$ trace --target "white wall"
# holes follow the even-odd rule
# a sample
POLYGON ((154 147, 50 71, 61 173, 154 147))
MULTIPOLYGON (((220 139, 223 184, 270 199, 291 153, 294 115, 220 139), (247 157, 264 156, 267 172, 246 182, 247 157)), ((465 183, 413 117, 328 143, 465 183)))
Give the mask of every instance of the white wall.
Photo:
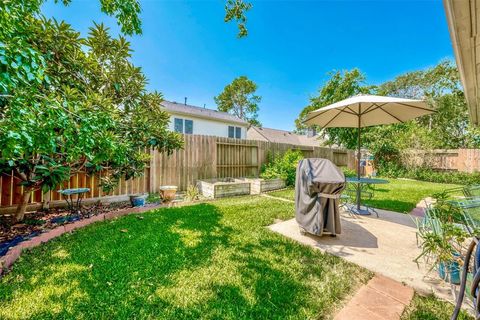
POLYGON ((181 114, 170 114, 170 120, 169 129, 174 132, 174 118, 178 118, 185 119, 193 121, 193 134, 200 135, 207 135, 224 137, 228 137, 228 126, 241 127, 241 138, 246 139, 247 126, 236 123, 231 123, 205 119, 193 117, 181 114))

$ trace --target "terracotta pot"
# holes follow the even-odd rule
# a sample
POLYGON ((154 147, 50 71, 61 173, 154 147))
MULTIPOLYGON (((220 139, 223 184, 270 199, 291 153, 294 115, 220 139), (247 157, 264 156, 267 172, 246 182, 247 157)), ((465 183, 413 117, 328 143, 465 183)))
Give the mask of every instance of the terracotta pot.
POLYGON ((160 194, 164 202, 170 202, 174 200, 176 196, 177 186, 162 186, 159 188, 160 194))

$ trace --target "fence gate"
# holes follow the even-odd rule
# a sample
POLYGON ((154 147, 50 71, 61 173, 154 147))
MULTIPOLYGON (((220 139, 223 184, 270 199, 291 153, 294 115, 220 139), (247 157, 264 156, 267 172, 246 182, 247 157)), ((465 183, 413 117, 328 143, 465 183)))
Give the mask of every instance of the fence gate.
POLYGON ((258 153, 258 145, 251 142, 253 141, 222 138, 217 138, 217 178, 232 177, 257 177, 260 173, 260 165, 258 153))

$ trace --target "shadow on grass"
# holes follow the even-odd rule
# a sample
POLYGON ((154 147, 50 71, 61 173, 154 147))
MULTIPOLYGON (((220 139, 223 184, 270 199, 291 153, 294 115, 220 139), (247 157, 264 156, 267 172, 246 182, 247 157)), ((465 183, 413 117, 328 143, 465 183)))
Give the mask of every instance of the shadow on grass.
POLYGON ((383 199, 372 199, 370 200, 363 200, 362 203, 375 208, 393 211, 403 213, 409 213, 414 207, 415 209, 416 204, 411 202, 397 200, 383 199))
POLYGON ((214 251, 229 244, 231 229, 220 226, 221 214, 213 205, 202 204, 187 208, 174 208, 158 212, 145 214, 143 220, 130 216, 86 228, 72 235, 68 235, 34 250, 31 254, 26 254, 14 268, 13 272, 0 285, 0 309, 14 308, 22 304, 15 303, 27 297, 33 300, 34 308, 21 312, 28 318, 98 318, 110 316, 121 318, 142 314, 137 308, 148 303, 147 298, 155 294, 155 288, 168 286, 171 282, 170 276, 183 269, 196 268, 209 264, 214 251))
MULTIPOLYGON (((90 226, 71 235, 67 235, 37 248, 23 256, 12 272, 0 281, 0 319, 22 318, 35 319, 61 318, 66 319, 142 319, 151 318, 174 319, 220 318, 224 319, 297 318, 306 318, 302 312, 313 311, 305 298, 306 290, 313 289, 287 266, 290 260, 311 259, 313 263, 297 266, 301 273, 321 272, 328 273, 323 269, 318 269, 318 253, 313 254, 307 249, 290 243, 260 227, 243 231, 237 217, 227 224, 221 210, 209 203, 188 207, 164 209, 142 215, 144 219, 132 216, 90 226)), ((325 310, 329 309, 333 301, 347 292, 338 292, 338 296, 326 297, 330 304, 325 303, 325 310)), ((332 265, 338 264, 338 260, 327 257, 332 265)), ((254 216, 256 212, 245 214, 254 216)))

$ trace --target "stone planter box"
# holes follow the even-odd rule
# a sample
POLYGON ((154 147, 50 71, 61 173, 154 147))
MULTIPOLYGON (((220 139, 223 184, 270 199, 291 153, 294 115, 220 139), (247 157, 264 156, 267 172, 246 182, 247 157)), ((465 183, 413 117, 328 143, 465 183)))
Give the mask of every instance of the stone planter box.
POLYGON ((218 198, 234 196, 245 195, 249 195, 251 188, 251 183, 246 181, 240 181, 236 179, 230 178, 221 178, 217 179, 198 180, 197 185, 199 191, 204 197, 211 198, 218 198))
POLYGON ((269 180, 258 178, 240 178, 235 180, 239 181, 243 181, 251 183, 251 194, 259 194, 261 193, 275 190, 285 188, 285 182, 284 180, 279 178, 277 179, 267 179, 269 180))

